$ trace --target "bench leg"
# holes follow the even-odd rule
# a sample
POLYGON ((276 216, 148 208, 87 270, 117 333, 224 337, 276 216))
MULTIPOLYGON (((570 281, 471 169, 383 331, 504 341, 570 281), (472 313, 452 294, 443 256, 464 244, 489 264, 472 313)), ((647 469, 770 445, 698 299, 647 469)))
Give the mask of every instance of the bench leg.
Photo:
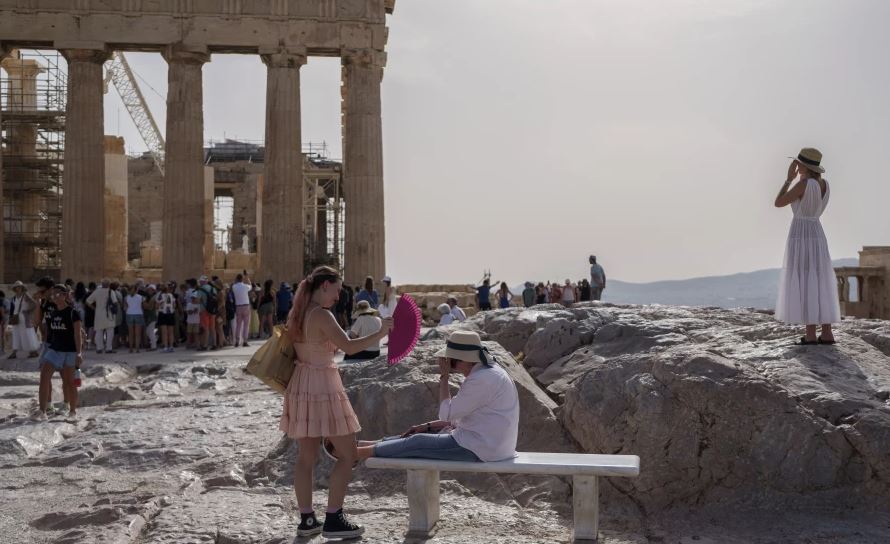
POLYGON ((413 470, 408 469, 407 474, 407 495, 409 506, 409 528, 408 537, 424 538, 434 535, 435 526, 439 519, 440 510, 439 493, 439 471, 413 470))
POLYGON ((597 542, 598 528, 598 482, 596 476, 581 476, 575 475, 573 479, 574 541, 597 542))

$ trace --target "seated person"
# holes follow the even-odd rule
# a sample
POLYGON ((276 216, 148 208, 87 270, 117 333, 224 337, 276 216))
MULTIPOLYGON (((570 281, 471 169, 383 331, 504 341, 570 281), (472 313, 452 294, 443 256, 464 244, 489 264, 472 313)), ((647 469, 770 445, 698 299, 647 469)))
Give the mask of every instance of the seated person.
POLYGON ((450 324, 454 322, 454 316, 451 312, 451 308, 448 304, 444 303, 438 306, 437 309, 440 314, 440 320, 438 324, 439 326, 446 325, 450 324))
MULTIPOLYGON (((437 354, 440 370, 439 393, 439 419, 413 427, 400 436, 387 438, 379 441, 363 441, 358 444, 358 458, 379 457, 419 458, 464 461, 481 461, 486 462, 510 459, 516 456, 519 416, 519 402, 516 388, 510 376, 482 344, 478 334, 470 331, 455 331, 447 341, 447 347, 437 354), (466 376, 456 396, 451 398, 449 376, 453 371, 466 376)), ((325 450, 335 456, 331 443, 325 441, 325 450)))
MULTIPOLYGON (((382 326, 382 320, 378 315, 378 311, 372 308, 368 301, 362 299, 357 305, 353 316, 354 322, 347 335, 352 339, 365 337, 373 334, 380 330, 382 326)), ((346 360, 364 360, 376 358, 380 355, 379 340, 376 345, 354 354, 348 354, 343 358, 346 360)))
POLYGON ((454 296, 449 296, 446 302, 450 306, 452 314, 455 320, 460 321, 466 321, 467 317, 463 309, 458 306, 458 299, 454 296))

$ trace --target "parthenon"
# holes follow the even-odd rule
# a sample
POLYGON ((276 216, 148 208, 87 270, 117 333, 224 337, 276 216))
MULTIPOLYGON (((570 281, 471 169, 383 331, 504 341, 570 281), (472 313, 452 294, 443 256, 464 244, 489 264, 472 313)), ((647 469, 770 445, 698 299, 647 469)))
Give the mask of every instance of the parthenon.
POLYGON ((162 239, 163 277, 179 279, 201 275, 214 249, 203 235, 208 223, 205 199, 202 68, 215 54, 258 54, 267 68, 265 163, 257 235, 258 271, 266 278, 290 279, 303 271, 303 252, 300 69, 311 56, 340 57, 342 65, 343 196, 346 201, 344 270, 347 283, 358 284, 367 274, 379 278, 385 273, 385 243, 382 150, 381 91, 387 36, 386 15, 393 12, 395 0, 76 0, 0 0, 0 61, 18 48, 59 50, 68 62, 61 238, 61 276, 94 279, 119 271, 107 270, 104 203, 105 157, 103 106, 103 65, 114 51, 158 52, 168 62, 168 85, 162 239))

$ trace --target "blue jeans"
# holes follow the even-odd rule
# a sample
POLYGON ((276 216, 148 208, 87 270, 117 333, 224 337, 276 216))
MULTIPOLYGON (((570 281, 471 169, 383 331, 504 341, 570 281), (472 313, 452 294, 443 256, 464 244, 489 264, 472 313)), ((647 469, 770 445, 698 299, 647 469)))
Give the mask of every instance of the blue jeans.
POLYGON ((374 457, 401 458, 416 458, 459 461, 480 462, 479 458, 471 451, 460 446, 450 433, 436 434, 417 433, 406 438, 396 437, 389 437, 374 446, 374 457))

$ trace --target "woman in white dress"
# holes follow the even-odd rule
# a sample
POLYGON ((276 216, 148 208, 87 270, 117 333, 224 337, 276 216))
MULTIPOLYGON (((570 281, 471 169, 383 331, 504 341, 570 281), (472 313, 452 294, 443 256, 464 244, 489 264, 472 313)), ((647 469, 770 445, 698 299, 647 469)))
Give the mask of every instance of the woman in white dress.
POLYGON ((34 326, 34 312, 37 307, 37 303, 27 291, 25 286, 20 280, 13 285, 14 297, 11 305, 10 320, 12 331, 13 350, 8 359, 15 359, 19 351, 27 352, 29 358, 37 357, 40 344, 34 326))
POLYGON ((788 237, 776 308, 776 318, 789 324, 806 325, 806 334, 800 341, 802 345, 835 343, 831 324, 841 321, 836 278, 825 235, 820 220, 829 200, 830 190, 828 182, 821 177, 825 171, 821 164, 822 154, 814 148, 804 148, 789 167, 787 179, 775 200, 776 207, 792 206, 793 218, 788 237), (795 177, 799 177, 798 182, 788 190, 795 177), (817 337, 817 326, 821 326, 821 334, 817 337))

